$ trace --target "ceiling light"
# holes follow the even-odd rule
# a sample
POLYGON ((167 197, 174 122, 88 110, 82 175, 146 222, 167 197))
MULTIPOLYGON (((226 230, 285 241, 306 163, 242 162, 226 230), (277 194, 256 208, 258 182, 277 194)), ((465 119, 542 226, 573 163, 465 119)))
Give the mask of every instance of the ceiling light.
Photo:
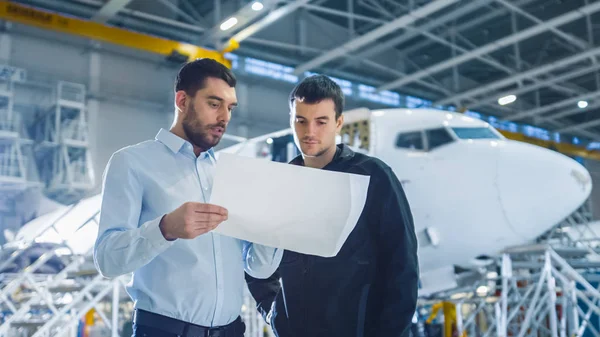
POLYGON ((502 97, 498 99, 498 104, 501 105, 506 105, 512 103, 516 100, 516 96, 514 95, 507 95, 509 96, 502 97))
POLYGON ((262 10, 264 6, 263 5, 262 3, 257 1, 258 2, 254 2, 251 7, 254 11, 258 11, 262 10))
POLYGON ((588 106, 588 102, 586 101, 579 101, 577 104, 580 109, 583 109, 587 107, 588 106))
POLYGON ((489 289, 487 286, 483 285, 481 286, 479 286, 476 290, 477 295, 481 296, 485 296, 488 293, 489 289))
POLYGON ((235 17, 231 17, 225 21, 220 25, 220 29, 224 31, 229 29, 233 27, 238 21, 235 17))

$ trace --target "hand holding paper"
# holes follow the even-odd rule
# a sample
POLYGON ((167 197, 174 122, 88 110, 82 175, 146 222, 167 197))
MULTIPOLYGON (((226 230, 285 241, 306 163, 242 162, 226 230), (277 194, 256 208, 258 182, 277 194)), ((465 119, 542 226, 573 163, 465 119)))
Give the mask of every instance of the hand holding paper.
POLYGON ((175 210, 166 215, 161 221, 159 226, 164 237, 168 240, 174 240, 178 238, 187 239, 192 239, 214 229, 223 221, 227 219, 227 210, 219 206, 209 204, 194 202, 188 202, 183 204, 175 210))
POLYGON ((335 256, 339 251, 356 224, 365 204, 370 177, 359 175, 315 169, 270 161, 221 153, 217 165, 210 203, 222 206, 228 210, 228 219, 217 227, 214 232, 273 247, 282 248, 298 252, 326 257, 335 256))

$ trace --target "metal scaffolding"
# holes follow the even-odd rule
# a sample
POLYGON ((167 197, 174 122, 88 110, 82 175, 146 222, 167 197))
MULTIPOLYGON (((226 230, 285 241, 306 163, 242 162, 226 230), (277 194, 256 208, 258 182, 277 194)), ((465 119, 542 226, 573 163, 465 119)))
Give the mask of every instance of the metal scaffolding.
POLYGON ((569 249, 563 250, 553 248, 549 245, 533 245, 508 249, 502 256, 501 276, 495 278, 491 278, 479 283, 470 291, 459 295, 455 294, 448 300, 456 304, 456 330, 459 335, 487 336, 539 336, 564 337, 568 335, 574 337, 581 337, 588 329, 598 336, 596 325, 590 323, 590 314, 599 313, 600 293, 581 273, 590 268, 599 268, 600 264, 590 261, 584 262, 578 260, 576 268, 569 263, 573 253, 581 253, 569 249))
POLYGON ((590 206, 586 204, 538 239, 538 242, 523 246, 507 248, 498 258, 497 263, 481 271, 481 277, 470 286, 450 290, 437 294, 435 298, 422 299, 419 306, 425 314, 443 303, 445 315, 443 319, 447 331, 452 331, 459 336, 498 337, 512 336, 521 337, 535 336, 540 337, 580 337, 587 332, 599 336, 598 323, 591 320, 592 313, 600 316, 600 275, 596 272, 600 267, 599 249, 600 238, 590 226, 591 217, 590 206), (446 310, 449 306, 453 310, 446 310))
POLYGON ((14 85, 11 77, 0 78, 0 189, 2 193, 6 193, 23 190, 27 187, 27 159, 23 154, 19 126, 20 124, 19 115, 14 112, 14 85))
POLYGON ((82 204, 76 204, 56 215, 48 218, 37 230, 34 235, 10 242, 3 247, 3 251, 13 251, 10 255, 4 257, 0 267, 3 271, 16 261, 23 258, 29 249, 37 245, 40 238, 57 237, 56 243, 50 249, 46 248, 37 258, 20 270, 1 274, 0 283, 0 336, 65 336, 77 328, 84 316, 92 310, 102 321, 104 326, 112 332, 112 336, 118 336, 119 324, 127 315, 127 298, 122 289, 126 277, 107 280, 97 273, 93 265, 91 247, 87 247, 83 253, 73 249, 75 240, 80 240, 91 231, 97 231, 97 224, 99 217, 96 200, 88 199, 82 204), (63 268, 55 273, 45 273, 40 270, 51 260, 60 261, 63 268), (73 221, 79 218, 79 222, 73 221))
POLYGON ((49 197, 66 204, 74 202, 83 196, 94 187, 94 174, 88 140, 88 127, 86 117, 85 86, 81 84, 59 81, 57 87, 56 100, 50 109, 43 115, 38 118, 34 125, 36 138, 39 143, 36 147, 36 157, 42 181, 46 184, 46 193, 49 197))
MULTIPOLYGON (((125 284, 130 281, 131 274, 112 279, 103 278, 97 271, 93 263, 93 244, 98 229, 100 196, 84 199, 69 207, 40 217, 38 223, 28 228, 28 233, 3 246, 0 255, 0 337, 22 337, 26 336, 45 337, 71 336, 72 332, 81 327, 91 317, 98 320, 93 329, 111 333, 111 337, 121 336, 123 331, 131 322, 133 304, 125 291, 125 284), (33 249, 38 249, 38 254, 30 254, 33 249), (23 261, 29 261, 25 264, 18 264, 23 261)), ((244 300, 241 310, 243 319, 247 326, 246 336, 261 337, 271 332, 256 309, 256 303, 246 287, 244 291, 244 300)), ((86 324, 87 329, 93 328, 86 324)))

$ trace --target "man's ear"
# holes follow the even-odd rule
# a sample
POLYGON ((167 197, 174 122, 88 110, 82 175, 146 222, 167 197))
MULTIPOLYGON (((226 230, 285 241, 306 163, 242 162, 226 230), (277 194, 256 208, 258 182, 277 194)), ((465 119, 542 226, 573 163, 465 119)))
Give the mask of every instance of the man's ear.
POLYGON ((183 112, 185 113, 188 102, 189 96, 188 98, 187 94, 182 90, 176 92, 175 100, 175 104, 178 109, 183 112))
POLYGON ((336 129, 338 134, 340 132, 342 127, 344 123, 344 116, 345 115, 341 114, 336 121, 336 129))

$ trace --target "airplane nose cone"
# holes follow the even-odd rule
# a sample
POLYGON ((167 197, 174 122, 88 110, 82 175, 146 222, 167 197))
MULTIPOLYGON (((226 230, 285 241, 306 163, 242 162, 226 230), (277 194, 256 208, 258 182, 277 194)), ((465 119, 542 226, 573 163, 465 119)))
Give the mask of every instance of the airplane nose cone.
POLYGON ((497 186, 501 203, 504 213, 514 232, 518 235, 528 240, 533 239, 561 221, 581 206, 590 195, 592 184, 589 172, 580 164, 574 160, 557 152, 526 143, 514 141, 505 141, 499 152, 497 186))

